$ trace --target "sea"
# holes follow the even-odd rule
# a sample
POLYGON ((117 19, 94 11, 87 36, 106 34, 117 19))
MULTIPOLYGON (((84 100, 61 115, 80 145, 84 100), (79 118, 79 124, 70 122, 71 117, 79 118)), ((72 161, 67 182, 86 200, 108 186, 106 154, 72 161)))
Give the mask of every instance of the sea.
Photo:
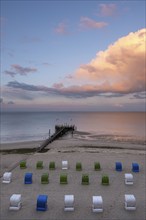
POLYGON ((146 116, 145 112, 14 112, 8 113, 1 113, 1 122, 0 133, 1 143, 10 143, 31 141, 44 140, 49 137, 49 132, 52 136, 55 130, 55 125, 75 125, 77 131, 81 138, 86 139, 94 140, 96 139, 106 141, 116 141, 145 145, 146 141, 146 116))

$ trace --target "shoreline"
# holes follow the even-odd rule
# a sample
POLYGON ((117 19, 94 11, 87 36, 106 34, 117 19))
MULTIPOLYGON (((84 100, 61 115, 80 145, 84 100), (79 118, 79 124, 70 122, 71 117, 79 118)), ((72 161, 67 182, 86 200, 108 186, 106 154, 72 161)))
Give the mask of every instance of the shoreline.
MULTIPOLYGON (((93 132, 78 131, 74 131, 73 134, 69 132, 56 140, 54 141, 60 141, 58 140, 64 141, 68 141, 74 145, 78 144, 77 143, 82 146, 83 144, 87 145, 87 143, 92 146, 98 146, 96 147, 105 146, 110 147, 110 146, 124 148, 126 145, 131 148, 133 145, 133 148, 139 149, 146 150, 146 137, 137 137, 134 139, 135 136, 122 135, 110 134, 96 134, 93 132)), ((1 143, 0 150, 9 149, 17 149, 20 144, 20 148, 36 148, 40 146, 48 137, 44 138, 46 139, 34 140, 33 140, 10 142, 5 142, 1 143)))

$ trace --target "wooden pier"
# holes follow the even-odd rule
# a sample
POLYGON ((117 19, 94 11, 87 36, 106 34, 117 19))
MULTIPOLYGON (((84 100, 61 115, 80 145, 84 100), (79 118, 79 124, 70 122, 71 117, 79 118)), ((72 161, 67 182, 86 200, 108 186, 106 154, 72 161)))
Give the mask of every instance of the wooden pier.
POLYGON ((71 131, 72 133, 75 129, 75 126, 73 125, 56 125, 55 128, 55 133, 45 140, 41 145, 41 146, 38 147, 37 152, 44 152, 45 146, 46 148, 48 144, 49 144, 58 138, 62 136, 68 132, 71 131))

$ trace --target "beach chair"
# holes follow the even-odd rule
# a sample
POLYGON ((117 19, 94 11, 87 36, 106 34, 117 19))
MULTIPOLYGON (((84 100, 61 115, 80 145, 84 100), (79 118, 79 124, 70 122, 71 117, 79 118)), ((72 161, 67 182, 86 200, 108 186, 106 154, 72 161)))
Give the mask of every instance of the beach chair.
POLYGON ((53 161, 51 161, 49 165, 49 169, 51 170, 55 170, 56 166, 55 167, 55 162, 53 161))
POLYGON ((102 196, 92 196, 92 211, 95 212, 103 212, 103 201, 102 196))
POLYGON ((13 194, 10 198, 10 203, 9 210, 19 210, 21 207, 21 194, 13 194))
POLYGON ((105 176, 102 176, 102 185, 109 185, 109 178, 106 174, 105 176))
POLYGON ((61 174, 60 177, 60 184, 67 184, 68 182, 67 178, 67 174, 61 174))
POLYGON ((77 162, 76 165, 76 169, 77 171, 81 171, 82 169, 82 164, 79 162, 77 162))
POLYGON ((63 170, 67 170, 68 168, 68 161, 62 161, 62 168, 63 170))
POLYGON ((36 168, 39 169, 43 169, 43 161, 38 161, 36 164, 36 168))
POLYGON ((95 162, 94 165, 94 170, 97 171, 101 170, 101 167, 99 162, 95 162))
POLYGON ((89 175, 87 174, 82 174, 82 185, 89 185, 89 175))
POLYGON ((49 174, 45 173, 43 175, 42 173, 41 179, 41 183, 44 184, 48 184, 49 182, 49 174))
POLYGON ((134 195, 130 194, 125 194, 125 209, 128 210, 136 210, 136 199, 134 195))
POLYGON ((126 173, 125 176, 125 184, 128 185, 133 185, 133 175, 129 173, 126 173))
POLYGON ((26 173, 24 177, 24 184, 32 184, 32 175, 34 174, 30 173, 26 173))
POLYGON ((21 161, 20 164, 20 168, 23 169, 27 168, 26 163, 26 161, 21 161))
POLYGON ((10 183, 12 179, 12 173, 10 172, 5 172, 3 175, 2 182, 5 183, 10 183))
POLYGON ((122 163, 121 162, 117 162, 116 161, 115 166, 116 171, 122 171, 122 163))
POLYGON ((65 195, 64 198, 64 211, 74 211, 74 195, 65 195))
POLYGON ((47 202, 48 196, 46 195, 40 195, 37 197, 37 201, 36 210, 39 211, 46 211, 47 209, 47 202))
POLYGON ((132 163, 132 171, 135 172, 139 172, 139 164, 137 163, 132 163))

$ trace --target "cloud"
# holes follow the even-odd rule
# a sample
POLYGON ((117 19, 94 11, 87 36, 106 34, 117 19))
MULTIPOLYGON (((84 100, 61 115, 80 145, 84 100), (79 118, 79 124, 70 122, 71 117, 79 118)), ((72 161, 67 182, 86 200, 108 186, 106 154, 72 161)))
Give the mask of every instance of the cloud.
POLYGON ((111 16, 115 15, 117 9, 116 5, 111 3, 112 4, 100 4, 100 14, 99 12, 100 16, 106 17, 109 16, 111 16))
POLYGON ((5 70, 4 73, 11 76, 12 77, 16 77, 14 76, 18 74, 21 75, 27 75, 28 73, 32 73, 37 71, 37 69, 36 68, 28 67, 23 67, 17 64, 13 64, 12 66, 11 64, 11 70, 5 70))
POLYGON ((12 72, 12 71, 7 70, 5 71, 4 72, 4 73, 11 76, 12 77, 14 77, 17 73, 16 72, 12 72))
POLYGON ((42 92, 42 95, 48 95, 63 96, 69 98, 88 98, 97 96, 100 97, 112 98, 116 98, 132 94, 134 98, 141 99, 145 96, 146 85, 145 68, 145 39, 146 29, 142 29, 134 33, 130 33, 126 36, 119 39, 113 44, 108 47, 107 50, 98 52, 96 56, 93 60, 87 64, 81 65, 80 67, 72 76, 67 78, 67 82, 68 82, 70 86, 65 86, 65 81, 57 83, 51 86, 31 85, 14 81, 8 82, 7 87, 21 91, 28 91, 36 93, 42 92))
POLYGON ((70 33, 68 32, 66 23, 62 22, 60 23, 59 23, 57 27, 54 29, 55 33, 61 35, 66 35, 70 33))
POLYGON ((85 80, 91 83, 91 85, 94 84, 93 86, 94 88, 96 84, 96 88, 100 93, 100 91, 116 93, 129 93, 140 92, 145 91, 146 82, 145 75, 145 41, 146 29, 142 29, 134 33, 133 32, 119 39, 113 44, 109 46, 107 50, 98 52, 96 56, 93 60, 87 64, 81 65, 79 69, 75 73, 73 76, 74 80, 81 81, 85 80))
POLYGON ((44 93, 40 95, 50 95, 63 96, 69 98, 87 98, 96 96, 109 98, 120 97, 121 97, 127 94, 128 93, 119 93, 109 92, 105 90, 101 89, 99 91, 99 89, 95 84, 95 86, 88 84, 80 86, 79 85, 75 85, 67 87, 63 87, 65 86, 61 83, 55 83, 52 87, 40 86, 32 85, 24 83, 20 83, 16 81, 12 81, 7 84, 7 87, 15 89, 14 90, 16 95, 20 94, 20 97, 23 96, 24 91, 37 92, 37 93, 42 92, 44 93))
POLYGON ((91 19, 87 17, 81 17, 79 26, 83 29, 97 29, 102 28, 108 25, 107 23, 103 22, 98 22, 91 19))
POLYGON ((34 37, 24 36, 21 41, 23 43, 37 43, 43 41, 38 37, 34 37))

